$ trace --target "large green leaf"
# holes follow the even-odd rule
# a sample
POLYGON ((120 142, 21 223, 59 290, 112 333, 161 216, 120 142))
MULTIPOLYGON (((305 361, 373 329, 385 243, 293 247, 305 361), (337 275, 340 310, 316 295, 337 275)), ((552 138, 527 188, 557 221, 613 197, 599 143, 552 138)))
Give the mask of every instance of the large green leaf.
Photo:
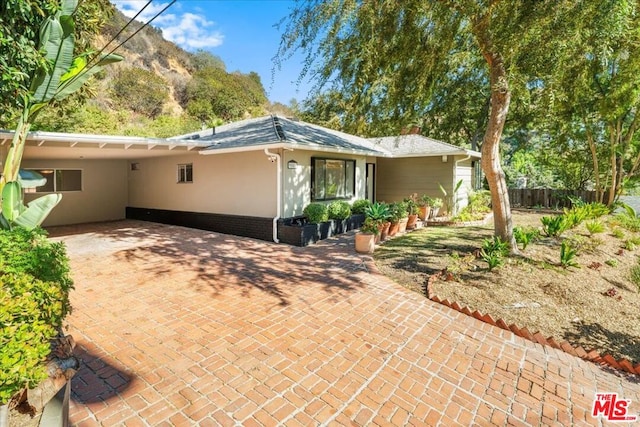
POLYGON ((22 203, 22 189, 19 183, 15 181, 5 183, 2 193, 2 214, 11 224, 20 214, 22 203))
POLYGON ((38 226, 40 226, 56 205, 60 202, 62 195, 57 193, 55 194, 48 194, 30 202, 27 207, 14 221, 14 223, 28 229, 32 229, 38 226))
POLYGON ((33 102, 36 104, 48 102, 53 98, 57 91, 61 78, 70 68, 73 62, 74 36, 74 24, 72 14, 65 14, 77 5, 77 0, 68 0, 63 2, 63 10, 52 17, 48 18, 41 28, 40 35, 40 48, 45 51, 45 56, 50 64, 51 68, 46 70, 39 70, 35 81, 38 86, 32 87, 33 93, 33 102))
POLYGON ((87 68, 79 68, 83 61, 74 60, 74 66, 70 68, 68 73, 63 76, 63 80, 54 98, 58 101, 62 100, 76 91, 92 76, 102 70, 103 66, 109 64, 121 61, 123 57, 116 54, 109 54, 107 55, 103 55, 95 65, 91 65, 87 68))
POLYGON ((39 173, 33 170, 19 169, 18 181, 24 189, 30 188, 34 188, 45 185, 48 179, 44 177, 39 173))

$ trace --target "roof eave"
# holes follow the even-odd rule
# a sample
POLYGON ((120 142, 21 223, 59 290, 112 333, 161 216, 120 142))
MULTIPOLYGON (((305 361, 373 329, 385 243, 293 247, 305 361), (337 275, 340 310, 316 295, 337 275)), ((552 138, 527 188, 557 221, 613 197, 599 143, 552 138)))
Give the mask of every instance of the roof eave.
POLYGON ((388 157, 388 154, 371 150, 360 150, 335 147, 328 147, 312 144, 303 144, 287 142, 281 142, 279 143, 270 143, 243 147, 217 148, 211 147, 198 152, 203 155, 224 154, 254 151, 262 151, 266 148, 269 149, 305 150, 323 152, 330 152, 344 154, 362 155, 376 157, 388 157))

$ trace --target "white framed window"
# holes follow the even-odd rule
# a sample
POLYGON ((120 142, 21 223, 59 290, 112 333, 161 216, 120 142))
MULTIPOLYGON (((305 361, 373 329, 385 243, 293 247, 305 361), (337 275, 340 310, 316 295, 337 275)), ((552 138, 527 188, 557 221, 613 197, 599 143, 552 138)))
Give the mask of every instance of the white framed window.
POLYGON ((311 201, 320 201, 342 199, 349 199, 353 197, 355 193, 355 176, 356 164, 355 160, 337 159, 311 157, 311 201))
POLYGON ((47 182, 42 186, 37 187, 34 189, 25 189, 25 192, 34 193, 72 192, 83 191, 83 170, 79 169, 29 169, 37 172, 47 179, 47 182))
POLYGON ((193 167, 192 162, 188 164, 178 164, 178 174, 177 183, 193 183, 193 167))

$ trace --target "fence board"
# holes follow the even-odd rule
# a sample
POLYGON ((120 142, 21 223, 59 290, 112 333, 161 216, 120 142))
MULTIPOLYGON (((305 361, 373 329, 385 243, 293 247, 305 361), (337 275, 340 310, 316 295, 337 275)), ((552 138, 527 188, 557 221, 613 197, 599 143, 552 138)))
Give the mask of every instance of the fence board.
POLYGON ((584 190, 565 190, 543 189, 512 189, 508 190, 510 202, 512 207, 540 208, 551 209, 559 209, 571 207, 571 202, 569 196, 582 199, 585 203, 596 202, 596 192, 584 190))

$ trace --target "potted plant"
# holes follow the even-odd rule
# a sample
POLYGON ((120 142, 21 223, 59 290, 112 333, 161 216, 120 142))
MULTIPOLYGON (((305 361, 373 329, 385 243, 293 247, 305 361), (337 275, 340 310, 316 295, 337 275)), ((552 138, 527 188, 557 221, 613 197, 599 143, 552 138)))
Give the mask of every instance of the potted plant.
POLYGON ((400 215, 401 215, 400 219, 398 223, 398 233, 402 233, 406 232, 408 221, 408 217, 409 213, 408 209, 408 205, 406 202, 402 201, 403 202, 397 202, 397 207, 400 215))
POLYGON ((315 241, 328 238, 330 235, 331 224, 327 221, 329 220, 328 216, 327 205, 315 202, 309 204, 304 208, 303 213, 309 224, 315 224, 317 231, 317 237, 315 241))
POLYGON ((355 250, 359 253, 366 253, 370 254, 374 252, 375 246, 376 237, 378 233, 379 222, 370 218, 366 218, 358 233, 356 233, 355 238, 355 250))
POLYGON ((347 231, 347 220, 351 215, 351 207, 348 202, 344 201, 335 201, 330 203, 327 207, 328 218, 333 222, 332 226, 334 234, 339 234, 343 233, 347 231))
POLYGON ((349 230, 359 229, 362 225, 366 217, 365 212, 366 208, 372 204, 369 200, 365 199, 358 199, 353 202, 351 208, 352 216, 350 217, 348 227, 349 230))
POLYGON ((408 219, 407 223, 406 228, 410 230, 415 229, 418 218, 419 209, 418 206, 417 195, 418 194, 414 193, 404 200, 407 206, 408 219))
POLYGON ((430 218, 435 218, 438 216, 440 208, 443 206, 443 202, 442 198, 437 198, 437 197, 432 199, 431 204, 431 214, 430 218))
POLYGON ((377 242, 384 240, 387 238, 389 230, 391 224, 389 220, 391 214, 389 205, 384 203, 376 202, 365 209, 366 217, 371 219, 377 222, 379 227, 379 233, 376 238, 377 242))
POLYGON ((426 221, 429 217, 431 212, 432 200, 428 195, 424 194, 418 199, 419 217, 422 221, 426 221))
POLYGON ((395 236, 399 231, 399 224, 405 214, 402 211, 402 207, 397 203, 393 203, 389 205, 389 216, 390 226, 388 236, 391 237, 395 236))

